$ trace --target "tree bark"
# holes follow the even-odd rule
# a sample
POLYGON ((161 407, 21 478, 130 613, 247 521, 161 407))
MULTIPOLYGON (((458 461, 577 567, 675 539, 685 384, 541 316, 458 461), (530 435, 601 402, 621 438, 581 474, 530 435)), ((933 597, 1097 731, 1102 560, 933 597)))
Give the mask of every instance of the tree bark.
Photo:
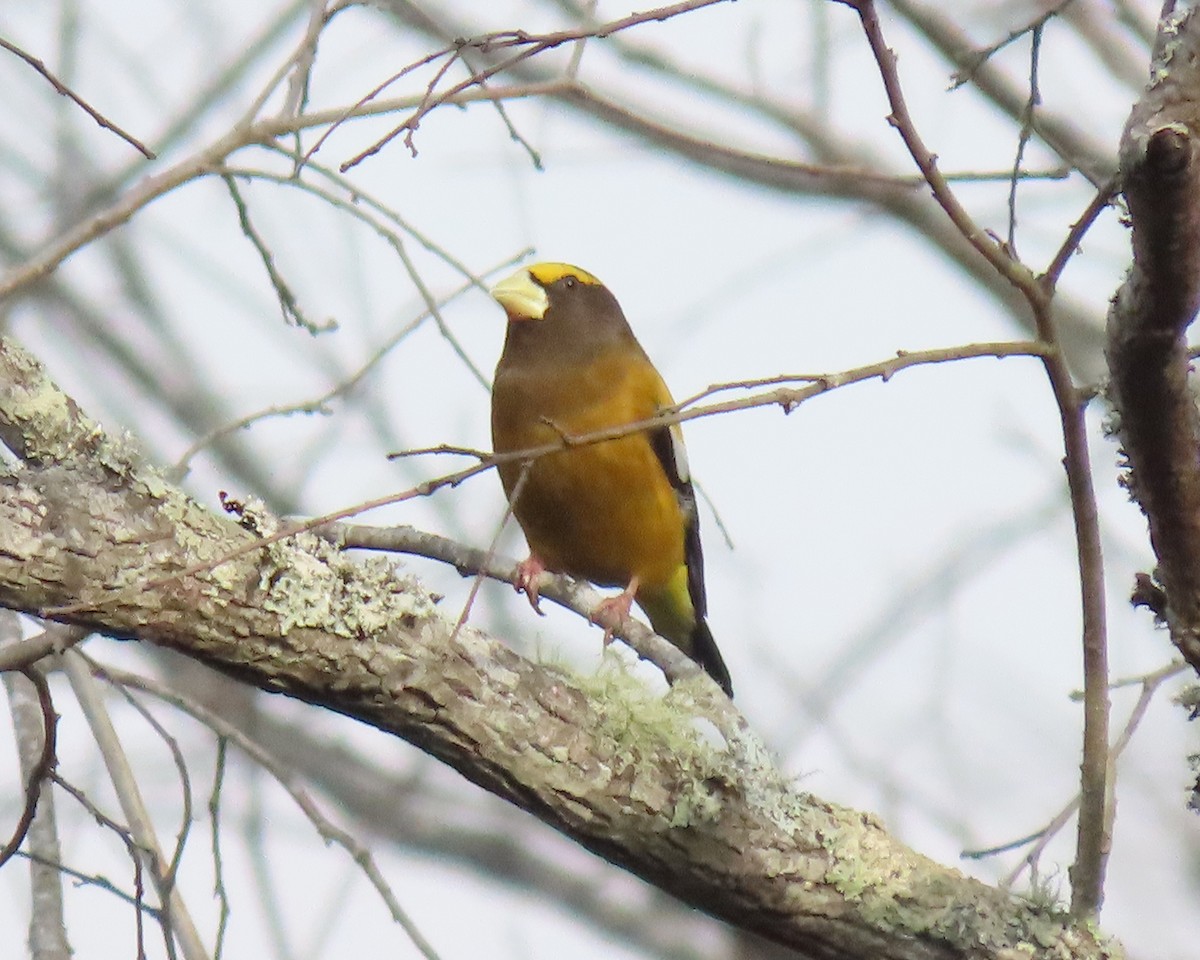
POLYGON ((1107 352, 1111 374, 1110 395, 1118 416, 1118 431, 1129 466, 1127 485, 1147 516, 1152 545, 1159 563, 1156 575, 1165 593, 1141 587, 1136 595, 1145 600, 1167 621, 1174 644, 1194 668, 1200 671, 1200 422, 1189 381, 1190 359, 1185 335, 1200 303, 1200 97, 1200 17, 1190 6, 1182 15, 1165 11, 1161 19, 1148 88, 1133 110, 1122 137, 1120 156, 1124 192, 1132 221, 1133 267, 1113 300, 1109 314, 1107 352))

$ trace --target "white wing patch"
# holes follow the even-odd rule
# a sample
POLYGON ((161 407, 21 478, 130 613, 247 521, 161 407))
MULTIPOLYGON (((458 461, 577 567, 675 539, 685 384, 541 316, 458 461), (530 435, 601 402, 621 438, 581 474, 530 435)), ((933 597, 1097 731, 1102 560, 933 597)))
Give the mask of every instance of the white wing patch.
POLYGON ((669 427, 669 432, 671 440, 671 450, 677 475, 684 484, 690 482, 690 471, 685 450, 681 425, 673 422, 669 427))

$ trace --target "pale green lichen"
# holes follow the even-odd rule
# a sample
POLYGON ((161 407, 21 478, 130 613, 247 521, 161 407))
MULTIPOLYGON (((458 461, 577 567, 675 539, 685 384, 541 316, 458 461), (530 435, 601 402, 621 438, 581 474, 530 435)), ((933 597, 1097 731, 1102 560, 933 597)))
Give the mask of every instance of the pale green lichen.
POLYGON ((692 788, 679 795, 672 811, 671 826, 675 828, 683 828, 704 823, 714 822, 719 816, 723 805, 721 799, 703 781, 692 781, 692 788))
MULTIPOLYGON (((279 616, 281 632, 285 634, 296 628, 311 628, 347 638, 375 635, 394 622, 429 616, 437 611, 432 598, 414 582, 406 582, 400 578, 393 563, 379 556, 359 561, 346 556, 327 541, 309 531, 266 545, 259 566, 259 584, 263 609, 279 616)), ((259 515, 254 522, 262 522, 266 519, 259 515)))
POLYGON ((869 891, 875 894, 893 890, 906 890, 911 888, 913 865, 910 860, 894 856, 895 843, 869 819, 857 812, 829 805, 817 833, 817 839, 821 846, 831 854, 830 864, 825 879, 848 899, 859 900, 869 891))
POLYGON ((1038 875, 1032 878, 1030 889, 1018 894, 1034 911, 1050 915, 1067 916, 1067 911, 1062 893, 1062 885, 1060 876, 1053 872, 1045 876, 1038 875))
POLYGON ((169 483, 157 469, 146 468, 139 475, 139 480, 145 495, 155 500, 167 500, 175 488, 169 483))
POLYGON ((1050 959, 1070 954, 1067 944, 1080 930, 1067 926, 1068 916, 1042 891, 1036 902, 1000 891, 955 874, 917 854, 897 846, 872 816, 826 804, 811 807, 803 822, 812 826, 814 840, 828 853, 823 881, 835 887, 868 923, 882 931, 907 935, 922 935, 967 949, 984 947, 992 951, 1011 951, 1014 958, 1026 955, 1050 959))
POLYGON ((729 759, 725 751, 716 747, 705 733, 697 728, 691 711, 684 706, 692 699, 685 681, 661 693, 651 689, 613 654, 607 654, 601 669, 591 676, 573 678, 580 690, 591 698, 600 716, 596 734, 609 740, 613 747, 613 756, 604 758, 610 769, 631 771, 630 799, 667 815, 673 827, 684 827, 717 819, 723 802, 715 788, 729 759), (669 791, 664 791, 661 770, 664 762, 675 769, 669 791))
POLYGON ((1186 19, 1195 13, 1192 3, 1179 3, 1172 12, 1161 20, 1158 27, 1159 39, 1159 49, 1151 65, 1151 76, 1150 85, 1154 86, 1166 80, 1170 75, 1170 68, 1176 57, 1182 51, 1186 52, 1187 38, 1183 28, 1186 19))
POLYGON ((102 466, 112 474, 132 481, 135 477, 140 482, 142 473, 148 473, 150 469, 144 462, 144 457, 136 440, 127 431, 111 435, 102 434, 98 427, 94 427, 94 437, 102 438, 89 459, 102 466))
MULTIPOLYGON (((77 435, 64 427, 77 415, 68 398, 50 381, 42 367, 21 351, 10 356, 10 362, 16 363, 27 376, 16 379, 5 399, 6 413, 10 420, 21 424, 31 453, 44 460, 62 461, 70 458, 80 442, 77 435)), ((93 435, 99 435, 98 427, 91 423, 90 428, 93 435)))

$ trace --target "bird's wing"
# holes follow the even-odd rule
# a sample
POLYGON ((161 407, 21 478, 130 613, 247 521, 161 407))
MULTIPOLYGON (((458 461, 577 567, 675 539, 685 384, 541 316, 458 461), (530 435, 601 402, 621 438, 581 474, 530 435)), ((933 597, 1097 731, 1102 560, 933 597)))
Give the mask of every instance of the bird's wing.
MULTIPOLYGON (((706 598, 703 567, 703 557, 699 532, 698 507, 689 469, 680 424, 671 424, 648 432, 649 441, 674 490, 683 515, 684 529, 684 561, 687 569, 689 594, 696 619, 701 621, 706 615, 706 598)), ((669 397, 665 406, 670 405, 669 397)))

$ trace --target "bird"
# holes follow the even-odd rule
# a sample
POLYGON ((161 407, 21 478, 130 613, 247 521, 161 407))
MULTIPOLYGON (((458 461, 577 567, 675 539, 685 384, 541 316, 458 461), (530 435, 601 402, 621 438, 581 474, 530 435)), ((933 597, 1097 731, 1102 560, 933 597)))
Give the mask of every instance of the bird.
POLYGON ((594 443, 571 444, 571 439, 648 420, 675 405, 667 386, 634 335, 615 296, 594 275, 567 263, 543 262, 521 268, 492 287, 490 293, 507 314, 506 336, 493 381, 491 416, 493 450, 499 455, 560 443, 565 447, 527 460, 499 457, 498 469, 503 489, 530 548, 530 557, 519 565, 515 584, 538 610, 537 577, 545 569, 606 587, 622 587, 622 594, 605 601, 592 619, 607 625, 605 640, 611 639, 612 624, 624 622, 635 600, 657 632, 694 660, 732 697, 732 680, 706 621, 707 607, 697 505, 679 424, 662 425, 594 443))

